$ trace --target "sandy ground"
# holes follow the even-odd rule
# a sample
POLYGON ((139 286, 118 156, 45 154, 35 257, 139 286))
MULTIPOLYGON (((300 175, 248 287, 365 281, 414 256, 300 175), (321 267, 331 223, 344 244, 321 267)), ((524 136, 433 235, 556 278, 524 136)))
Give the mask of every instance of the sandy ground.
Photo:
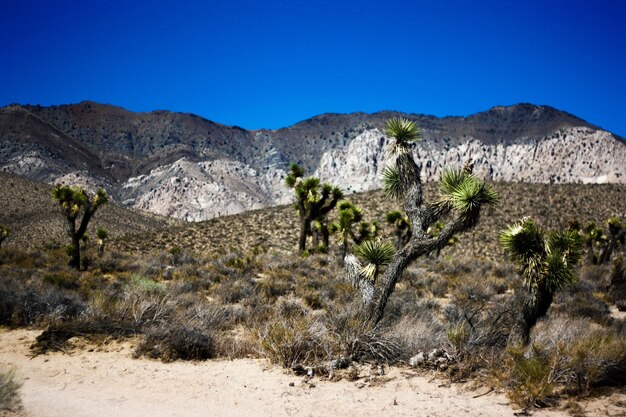
MULTIPOLYGON (((446 386, 406 369, 391 369, 372 384, 366 380, 330 382, 321 378, 306 379, 287 374, 281 369, 269 366, 264 360, 250 360, 164 363, 131 357, 131 342, 118 343, 114 342, 103 347, 83 347, 68 353, 53 353, 30 358, 29 346, 40 331, 24 330, 10 331, 0 330, 0 366, 13 366, 23 380, 22 395, 24 410, 20 415, 31 417, 89 417, 260 416, 430 416, 517 416, 504 395, 493 392, 483 395, 487 390, 470 391, 458 385, 446 386)), ((583 406, 590 416, 625 416, 626 412, 619 404, 626 404, 626 393, 613 393, 610 397, 600 398, 583 406)), ((556 410, 541 410, 533 413, 538 416, 566 416, 567 412, 556 410)))

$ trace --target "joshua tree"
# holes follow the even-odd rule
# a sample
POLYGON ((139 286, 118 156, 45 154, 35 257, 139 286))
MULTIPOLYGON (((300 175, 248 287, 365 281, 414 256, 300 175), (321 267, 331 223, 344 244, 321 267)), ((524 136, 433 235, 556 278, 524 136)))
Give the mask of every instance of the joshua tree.
POLYGON ((98 228, 96 231, 96 235, 98 240, 97 245, 98 243, 98 252, 101 256, 104 252, 105 246, 105 242, 108 237, 108 232, 106 229, 102 228, 98 228))
POLYGON ((2 224, 0 224, 0 247, 2 246, 3 242, 7 239, 10 234, 10 229, 6 226, 2 224))
MULTIPOLYGON (((478 222, 482 208, 496 203, 497 195, 491 187, 472 174, 472 166, 469 162, 464 169, 449 169, 443 173, 440 182, 440 197, 431 204, 424 204, 419 169, 412 156, 411 143, 419 139, 421 135, 420 130, 414 122, 400 118, 388 120, 385 127, 385 134, 393 139, 389 152, 396 162, 386 169, 383 176, 383 185, 388 194, 400 200, 403 210, 407 215, 412 227, 410 239, 394 256, 369 295, 362 290, 368 322, 373 326, 382 319, 387 302, 407 266, 415 260, 447 245, 452 236, 473 228, 478 222), (445 219, 450 220, 437 236, 432 237, 427 234, 428 228, 436 222, 445 219)), ((353 268, 360 263, 356 258, 347 259, 347 271, 352 279, 365 284, 365 278, 352 276, 358 268, 353 268)))
POLYGON ((330 224, 330 231, 336 234, 341 238, 342 244, 341 260, 343 261, 348 252, 349 241, 350 237, 356 245, 360 245, 364 241, 371 239, 377 236, 378 232, 378 226, 377 222, 364 222, 362 210, 347 200, 343 200, 338 205, 338 220, 330 224), (353 227, 358 224, 358 229, 355 234, 353 227))
POLYGON ((609 262, 613 252, 617 249, 619 245, 624 245, 626 240, 626 224, 622 223, 618 217, 613 217, 607 221, 608 235, 592 221, 583 228, 577 220, 570 221, 569 229, 578 231, 582 238, 587 249, 586 262, 589 264, 601 265, 609 262))
POLYGON ((562 288, 575 282, 576 278, 574 268, 582 258, 582 241, 577 231, 571 230, 544 233, 531 219, 523 219, 500 233, 500 242, 510 258, 518 267, 523 279, 523 285, 527 292, 523 301, 521 322, 519 328, 521 342, 525 345, 529 343, 531 330, 540 318, 546 314, 553 300, 555 292, 562 288))
POLYGON ((608 263, 614 250, 621 244, 623 246, 626 240, 626 225, 622 223, 618 217, 613 217, 607 221, 609 235, 606 240, 606 245, 602 248, 598 257, 598 264, 608 263))
POLYGON ((395 244, 396 249, 399 250, 408 243, 411 238, 412 234, 410 220, 409 222, 408 217, 398 210, 394 210, 387 213, 385 217, 385 221, 389 224, 393 225, 395 229, 395 235, 396 239, 395 244))
MULTIPOLYGON (((293 188, 296 198, 295 207, 299 213, 300 223, 299 251, 303 253, 306 249, 306 241, 308 236, 313 236, 312 224, 315 220, 319 233, 322 237, 324 247, 328 248, 328 236, 329 234, 326 219, 327 214, 335 207, 339 199, 343 197, 342 191, 330 184, 326 183, 322 184, 319 178, 311 177, 304 178, 304 170, 296 164, 291 164, 290 171, 285 180, 286 184, 289 188, 293 188)), ((315 241, 319 240, 318 236, 314 236, 315 241)))
POLYGON ((70 258, 69 265, 80 270, 80 243, 87 230, 88 223, 97 210, 108 202, 108 197, 106 193, 103 189, 99 189, 93 197, 89 196, 81 187, 74 187, 58 185, 52 189, 52 196, 59 204, 66 219, 67 233, 71 240, 70 249, 69 248, 70 258), (82 217, 77 228, 76 221, 82 212, 82 217))

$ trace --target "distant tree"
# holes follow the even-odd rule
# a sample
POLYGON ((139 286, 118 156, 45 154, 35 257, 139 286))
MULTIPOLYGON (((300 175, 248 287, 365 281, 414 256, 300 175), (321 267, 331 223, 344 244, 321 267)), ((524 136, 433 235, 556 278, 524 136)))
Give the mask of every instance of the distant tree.
POLYGON ((106 229, 102 228, 98 228, 96 231, 96 236, 98 240, 98 252, 101 256, 104 252, 106 240, 108 237, 108 232, 106 229))
MULTIPOLYGON (((421 138, 421 132, 414 122, 401 118, 388 120, 385 127, 385 134, 392 139, 388 152, 395 162, 384 170, 382 181, 386 193, 399 199, 412 227, 410 240, 395 253, 382 275, 373 288, 361 284, 368 284, 363 277, 351 278, 360 280, 358 286, 361 290, 365 305, 367 320, 373 326, 382 319, 388 300, 402 276, 405 269, 415 260, 447 245, 454 235, 472 229, 478 222, 482 208, 496 203, 498 198, 494 190, 488 185, 472 174, 472 163, 467 163, 463 170, 448 169, 441 176, 439 198, 431 204, 424 205, 420 171, 413 158, 410 145, 421 138), (430 237, 427 233, 427 229, 436 222, 451 217, 451 219, 436 237, 430 237), (371 288, 371 295, 367 293, 371 288)), ((348 275, 354 277, 352 273, 360 263, 357 258, 353 257, 346 262, 348 275)))
MULTIPOLYGON (((437 221, 431 226, 427 230, 427 234, 431 237, 436 237, 443 229, 446 225, 441 221, 437 221)), ((457 235, 451 237, 448 243, 449 246, 453 246, 458 243, 459 239, 457 235)), ((438 258, 440 254, 441 248, 439 248, 434 251, 434 258, 438 258)))
POLYGON ((296 201, 294 205, 299 215, 300 222, 299 251, 303 253, 306 249, 306 242, 308 237, 313 236, 313 222, 316 222, 317 231, 314 241, 314 249, 319 250, 328 247, 328 239, 329 233, 327 223, 327 216, 330 211, 334 209, 338 201, 343 197, 343 193, 339 188, 327 183, 321 184, 320 178, 312 177, 304 177, 304 170, 296 164, 291 164, 290 171, 285 180, 286 185, 294 190, 296 201), (321 236, 323 243, 319 245, 319 236, 321 236))
POLYGON ((607 221, 607 227, 609 232, 607 238, 607 243, 598 256, 598 264, 604 264, 610 261, 612 253, 616 250, 619 245, 624 245, 626 240, 626 225, 617 217, 613 217, 607 221))
POLYGON ((356 245, 360 245, 363 241, 372 239, 378 235, 379 227, 377 221, 369 222, 363 221, 363 213, 361 209, 346 199, 338 204, 338 220, 330 224, 330 232, 338 235, 342 241, 341 261, 343 261, 348 252, 350 238, 356 245), (357 230, 354 229, 356 225, 357 230))
POLYGON ((395 232, 395 246, 397 250, 399 250, 408 243, 411 238, 412 234, 410 221, 409 221, 407 216, 398 210, 393 210, 388 212, 385 216, 385 221, 389 224, 394 226, 395 232))
POLYGON ((569 222, 569 229, 578 231, 587 249, 586 260, 587 264, 601 265, 609 262, 614 251, 619 247, 625 245, 626 241, 626 224, 622 222, 619 217, 613 217, 606 221, 608 233, 607 233, 593 222, 589 223, 583 228, 579 222, 575 220, 569 222))
POLYGON ((90 220, 99 208, 108 203, 108 197, 106 193, 103 189, 99 189, 94 196, 90 196, 80 187, 75 187, 60 185, 56 185, 52 191, 52 198, 59 204, 66 221, 66 229, 71 241, 68 251, 70 258, 69 265, 80 270, 81 262, 81 240, 85 234, 90 220), (76 222, 82 213, 82 216, 77 227, 76 222))
POLYGON ((0 247, 1 247, 3 243, 10 235, 10 230, 6 225, 0 224, 0 247))
POLYGON ((577 231, 571 230, 544 233, 531 219, 523 219, 500 233, 499 239, 502 246, 512 261, 516 264, 523 279, 523 288, 527 291, 523 301, 521 321, 519 325, 519 336, 523 344, 527 345, 530 340, 530 334, 537 321, 546 314, 552 302, 556 291, 577 281, 574 269, 582 257, 582 240, 577 231))

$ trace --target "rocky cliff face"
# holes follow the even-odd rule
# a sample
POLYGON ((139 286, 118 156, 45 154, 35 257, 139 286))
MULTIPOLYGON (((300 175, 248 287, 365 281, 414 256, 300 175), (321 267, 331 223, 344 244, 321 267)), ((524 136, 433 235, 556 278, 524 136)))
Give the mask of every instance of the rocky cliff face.
POLYGON ((444 168, 461 165, 469 158, 474 159, 476 172, 483 177, 495 181, 611 183, 626 183, 626 146, 623 140, 576 117, 546 106, 522 105, 495 108, 472 116, 439 118, 422 115, 408 115, 392 112, 320 115, 285 129, 250 132, 240 128, 220 125, 193 115, 167 112, 135 113, 113 106, 86 102, 73 105, 46 107, 13 105, 0 109, 0 170, 45 182, 76 183, 92 188, 104 186, 115 199, 133 207, 190 221, 197 221, 290 201, 290 193, 282 183, 290 162, 300 163, 310 173, 336 184, 349 193, 378 188, 380 175, 386 164, 385 148, 387 140, 382 133, 384 120, 399 115, 418 121, 423 130, 424 139, 415 146, 415 158, 421 163, 423 181, 436 180, 444 168))

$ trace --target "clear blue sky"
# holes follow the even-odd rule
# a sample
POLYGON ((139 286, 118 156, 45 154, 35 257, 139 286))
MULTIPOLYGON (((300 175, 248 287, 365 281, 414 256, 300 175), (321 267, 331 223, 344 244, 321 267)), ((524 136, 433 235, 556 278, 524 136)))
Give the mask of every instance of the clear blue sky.
POLYGON ((134 111, 161 109, 195 113, 214 121, 249 128, 279 128, 323 112, 376 111, 386 109, 438 115, 467 115, 495 106, 526 102, 552 105, 626 137, 626 0, 611 0, 383 1, 298 1, 274 0, 138 1, 96 0, 54 1, 0 0, 0 106, 15 102, 48 105, 91 100, 119 105, 134 111))

